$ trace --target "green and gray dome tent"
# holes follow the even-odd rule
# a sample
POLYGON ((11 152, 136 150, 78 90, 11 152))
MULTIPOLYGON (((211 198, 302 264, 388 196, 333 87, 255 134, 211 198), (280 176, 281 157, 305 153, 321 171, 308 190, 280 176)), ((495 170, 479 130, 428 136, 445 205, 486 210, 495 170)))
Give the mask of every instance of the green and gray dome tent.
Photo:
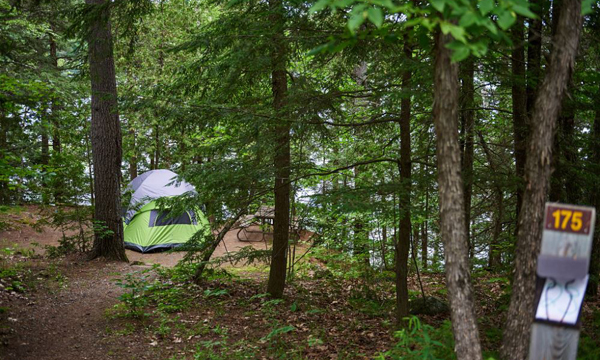
POLYGON ((185 243, 199 230, 210 231, 207 219, 199 208, 189 209, 181 214, 171 214, 167 211, 160 211, 155 200, 159 198, 181 195, 190 192, 195 192, 195 188, 187 182, 176 180, 177 175, 169 170, 153 170, 144 173, 133 179, 128 186, 128 190, 133 192, 128 210, 124 217, 124 240, 126 248, 144 253, 161 251, 176 247, 185 243))

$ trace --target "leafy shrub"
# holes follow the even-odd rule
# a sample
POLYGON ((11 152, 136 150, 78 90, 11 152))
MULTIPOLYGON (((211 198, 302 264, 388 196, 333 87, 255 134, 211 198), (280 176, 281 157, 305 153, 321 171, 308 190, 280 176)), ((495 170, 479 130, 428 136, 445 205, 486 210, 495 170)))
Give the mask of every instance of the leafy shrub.
POLYGON ((150 269, 140 272, 130 273, 126 274, 124 278, 118 280, 116 284, 127 291, 118 298, 121 300, 121 306, 126 309, 125 317, 140 318, 147 316, 148 315, 144 312, 144 308, 148 303, 148 297, 144 294, 152 285, 147 281, 148 275, 146 275, 150 269))
POLYGON ((449 321, 444 322, 442 326, 437 329, 425 324, 422 324, 417 317, 413 316, 408 318, 408 328, 395 332, 395 337, 399 340, 393 349, 379 355, 376 359, 383 360, 387 359, 402 360, 443 360, 456 359, 453 349, 454 347, 452 333, 449 321))

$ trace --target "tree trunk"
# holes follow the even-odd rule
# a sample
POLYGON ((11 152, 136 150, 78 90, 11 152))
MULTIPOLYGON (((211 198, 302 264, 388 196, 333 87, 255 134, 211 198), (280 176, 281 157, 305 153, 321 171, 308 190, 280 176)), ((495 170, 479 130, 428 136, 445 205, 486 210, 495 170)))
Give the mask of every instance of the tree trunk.
MULTIPOLYGON (((50 117, 52 125, 52 157, 55 158, 59 157, 61 153, 60 124, 59 117, 59 112, 60 108, 58 100, 55 99, 51 101, 50 111, 51 109, 50 117)), ((50 50, 51 64, 56 72, 61 71, 58 67, 57 45, 52 34, 50 37, 50 50)), ((59 205, 63 200, 63 191, 62 187, 63 185, 59 175, 59 177, 55 179, 53 186, 54 196, 54 202, 59 205)), ((54 32, 54 27, 52 27, 52 28, 54 32)))
MULTIPOLYGON (((47 113, 44 108, 41 115, 41 154, 40 163, 44 172, 45 172, 49 164, 49 141, 47 119, 47 113)), ((47 205, 49 202, 49 195, 47 189, 49 182, 44 178, 42 181, 42 186, 43 188, 41 192, 42 198, 42 204, 47 205)))
MULTIPOLYGON (((401 143, 399 167, 400 165, 400 178, 401 186, 399 194, 399 233, 396 245, 396 317, 397 325, 402 325, 404 319, 409 315, 408 292, 408 263, 411 234, 411 172, 412 168, 411 157, 411 131, 410 127, 411 109, 411 101, 410 94, 412 73, 410 69, 403 71, 402 86, 402 93, 406 95, 401 99, 400 130, 401 143)), ((403 49, 405 58, 408 62, 412 61, 412 48, 407 36, 405 36, 403 49)))
MULTIPOLYGON (((123 243, 123 229, 121 215, 120 191, 122 150, 121 145, 121 133, 117 105, 117 94, 110 20, 109 7, 96 11, 95 18, 91 20, 91 30, 88 41, 89 45, 89 64, 92 94, 91 108, 92 112, 91 135, 92 151, 94 171, 95 205, 95 220, 101 228, 96 230, 91 258, 102 257, 115 260, 127 261, 123 243)), ((108 0, 86 0, 86 4, 99 9, 108 0)))
POLYGON ((445 47, 451 41, 451 37, 438 31, 435 37, 435 46, 434 93, 433 114, 436 134, 441 233, 445 249, 445 257, 446 277, 455 345, 456 357, 462 360, 482 359, 479 335, 475 316, 468 253, 468 247, 465 222, 463 187, 460 168, 460 154, 458 134, 458 116, 459 96, 458 66, 450 61, 451 51, 445 47))
POLYGON ((423 270, 427 270, 427 257, 428 241, 427 237, 428 237, 426 222, 428 220, 424 220, 426 221, 422 223, 421 228, 421 248, 422 266, 423 270))
MULTIPOLYGON (((359 214, 353 219, 354 225, 354 230, 353 253, 355 257, 359 258, 364 266, 363 276, 368 276, 370 267, 369 236, 368 232, 364 230, 364 225, 361 214, 359 214)), ((367 89, 367 63, 363 60, 361 63, 354 67, 352 77, 356 84, 364 89, 367 89)), ((360 189, 362 168, 358 166, 353 168, 354 174, 354 189, 356 190, 360 189)), ((367 107, 370 102, 363 99, 355 99, 353 104, 357 109, 361 107, 367 107)), ((359 128, 355 130, 355 134, 359 137, 363 130, 359 128)))
POLYGON ((134 127, 132 126, 129 130, 129 135, 132 137, 133 141, 133 150, 131 158, 129 160, 129 166, 130 182, 138 176, 138 167, 137 160, 138 162, 137 152, 137 148, 136 139, 137 135, 134 127))
POLYGON ((155 127, 154 136, 155 148, 153 165, 154 165, 153 169, 158 169, 160 168, 159 164, 160 158, 160 132, 158 123, 155 127))
POLYGON ((47 130, 47 121, 46 119, 47 115, 45 111, 41 114, 41 153, 40 164, 44 166, 49 166, 49 138, 47 130))
POLYGON ((91 140, 91 135, 88 133, 86 133, 85 140, 85 144, 86 156, 89 180, 90 196, 90 203, 92 207, 95 207, 94 175, 93 170, 93 162, 91 154, 90 144, 91 140))
POLYGON ((464 206, 466 230, 467 242, 469 245, 469 257, 474 258, 474 245, 471 240, 470 233, 471 211, 473 180, 474 144, 475 111, 473 110, 474 106, 474 65, 473 56, 465 60, 461 69, 462 74, 462 107, 461 115, 464 132, 463 133, 464 149, 461 163, 464 186, 464 206))
MULTIPOLYGON (((542 71, 541 63, 542 55, 542 22, 543 14, 542 9, 544 0, 533 0, 531 3, 531 10, 538 16, 537 19, 529 19, 528 36, 527 63, 526 84, 526 102, 528 118, 531 120, 533 115, 535 101, 537 94, 536 90, 539 88, 542 71)), ((527 134, 528 136, 530 130, 528 125, 527 134)))
MULTIPOLYGON (((8 135, 9 121, 6 115, 5 111, 2 107, 3 103, 0 103, 0 164, 5 161, 6 155, 4 154, 8 152, 8 135)), ((9 204, 10 200, 8 182, 7 180, 0 178, 0 205, 5 205, 9 204)))
POLYGON ((290 126, 285 109, 287 93, 287 86, 286 67, 287 61, 286 46, 284 36, 284 9, 281 0, 269 0, 269 20, 273 29, 271 55, 273 104, 275 113, 280 119, 279 123, 275 125, 275 153, 274 158, 275 176, 274 193, 275 201, 272 254, 267 291, 272 296, 276 298, 282 298, 286 279, 286 258, 289 235, 290 185, 290 126))
POLYGON ((553 50, 550 56, 550 61, 546 75, 537 95, 532 118, 532 133, 527 155, 525 179, 526 186, 518 225, 519 229, 517 243, 513 287, 501 352, 503 359, 518 360, 527 358, 530 335, 530 330, 533 317, 537 259, 540 249, 543 216, 551 169, 552 147, 557 118, 560 112, 560 106, 574 66, 582 21, 580 0, 565 0, 553 42, 553 50))
POLYGON ((519 16, 515 24, 512 29, 512 37, 514 45, 511 58, 512 72, 512 100, 513 122, 514 155, 515 159, 515 171, 517 180, 516 189, 516 217, 518 220, 522 201, 524 188, 523 184, 526 155, 526 147, 527 137, 529 133, 529 127, 527 115, 527 96, 525 80, 524 37, 524 25, 523 18, 519 16))
MULTIPOLYGON (((488 267, 492 270, 498 270, 501 265, 501 248, 499 242, 499 238, 502 231, 502 221, 504 214, 504 197, 501 184, 494 180, 493 189, 494 197, 495 201, 494 206, 496 210, 494 213, 494 224, 492 240, 490 242, 488 258, 488 267)), ((500 176, 496 161, 492 158, 492 153, 487 144, 481 132, 478 133, 481 145, 486 155, 487 160, 490 165, 494 179, 500 176)))
POLYGON ((565 165, 563 175, 564 179, 563 183, 564 193, 564 201, 571 204, 577 204, 581 201, 580 190, 576 168, 577 164, 577 146, 575 143, 575 137, 574 133, 575 129, 575 106, 570 99, 565 99, 564 108, 559 121, 561 137, 561 152, 564 157, 564 161, 565 165))
MULTIPOLYGON (((426 270, 428 266, 428 239, 429 235, 428 231, 429 205, 429 186, 427 181, 427 185, 425 189, 425 220, 423 224, 423 230, 421 252, 422 261, 423 265, 423 269, 426 270)), ((429 158, 428 153, 425 158, 425 162, 427 165, 429 158)), ((428 167, 429 166, 425 165, 425 174, 428 175, 428 167)))

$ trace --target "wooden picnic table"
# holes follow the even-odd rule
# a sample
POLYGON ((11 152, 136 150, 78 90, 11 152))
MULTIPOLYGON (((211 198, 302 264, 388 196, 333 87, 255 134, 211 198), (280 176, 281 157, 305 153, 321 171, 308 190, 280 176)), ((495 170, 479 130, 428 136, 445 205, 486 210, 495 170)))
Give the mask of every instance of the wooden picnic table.
MULTIPOLYGON (((247 216, 240 226, 237 235, 238 240, 244 242, 266 242, 266 235, 273 235, 274 207, 268 206, 260 206, 258 210, 252 215, 247 216), (249 236, 252 234, 261 234, 261 238, 258 240, 251 240, 249 236), (249 228, 255 224, 258 225, 258 230, 249 228)), ((290 224, 290 234, 297 234, 300 229, 297 219, 293 219, 290 224)))

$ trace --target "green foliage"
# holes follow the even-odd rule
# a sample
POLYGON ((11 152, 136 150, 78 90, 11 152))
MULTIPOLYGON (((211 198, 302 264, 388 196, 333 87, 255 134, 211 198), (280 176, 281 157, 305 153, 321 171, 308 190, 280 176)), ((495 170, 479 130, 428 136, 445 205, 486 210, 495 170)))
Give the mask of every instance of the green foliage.
POLYGON ((597 358, 600 356, 600 345, 599 338, 597 335, 600 331, 600 309, 595 309, 592 314, 590 323, 586 322, 580 336, 577 358, 583 360, 589 360, 597 358))
POLYGON ((297 329, 295 327, 290 325, 286 325, 286 326, 277 327, 275 328, 264 337, 260 340, 265 341, 275 341, 280 340, 280 339, 282 335, 293 331, 297 329))
POLYGON ((407 319, 408 323, 408 328, 396 332, 395 336, 398 340, 394 348, 378 356, 377 359, 402 359, 407 360, 411 359, 420 360, 438 360, 455 359, 452 333, 449 322, 445 322, 443 326, 439 328, 434 328, 426 324, 422 324, 420 320, 416 317, 411 317, 407 319))
POLYGON ((62 237, 58 240, 59 246, 46 246, 46 255, 51 258, 59 257, 70 253, 77 252, 85 253, 90 250, 94 235, 91 224, 92 208, 88 207, 75 206, 75 208, 55 207, 51 210, 47 210, 46 215, 49 219, 49 225, 61 231, 62 237))
POLYGON ((220 297, 228 294, 228 293, 227 289, 207 289, 204 291, 204 295, 206 298, 215 297, 220 297))
MULTIPOLYGON (((421 5, 416 5, 412 2, 400 3, 387 0, 356 0, 342 1, 320 0, 313 5, 311 12, 322 11, 326 6, 333 12, 351 7, 347 22, 347 28, 353 36, 362 27, 367 20, 378 28, 384 27, 384 14, 388 15, 389 20, 396 19, 395 14, 402 14, 405 18, 402 25, 405 31, 421 27, 431 32, 439 28, 444 35, 451 34, 455 40, 447 46, 453 50, 452 61, 462 61, 472 54, 478 57, 485 56, 491 45, 489 40, 510 42, 509 38, 502 32, 508 30, 515 22, 518 15, 530 18, 538 18, 531 10, 529 2, 524 0, 503 1, 496 5, 493 0, 474 1, 464 0, 457 1, 449 0, 432 0, 421 5)), ((386 29, 374 36, 387 36, 393 26, 386 24, 386 29)))
POLYGON ((126 291, 119 298, 121 302, 121 306, 125 308, 125 312, 122 316, 134 318, 142 318, 148 316, 149 314, 145 312, 145 306, 148 304, 149 300, 145 293, 152 287, 148 280, 150 268, 144 271, 129 273, 115 283, 126 291))

